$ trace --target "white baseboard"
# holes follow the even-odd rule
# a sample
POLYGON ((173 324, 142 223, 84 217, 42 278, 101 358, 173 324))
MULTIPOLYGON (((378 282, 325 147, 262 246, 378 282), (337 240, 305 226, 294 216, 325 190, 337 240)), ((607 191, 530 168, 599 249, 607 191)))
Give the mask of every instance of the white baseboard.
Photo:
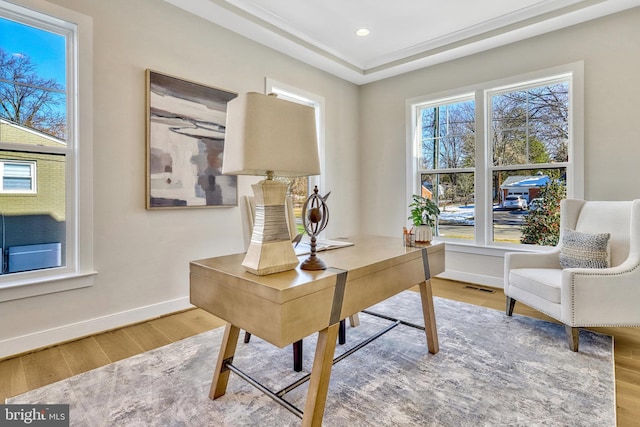
POLYGON ((86 320, 81 322, 70 324, 0 341, 0 359, 60 343, 84 337, 101 332, 151 319, 174 312, 194 307, 189 302, 189 297, 180 298, 96 318, 86 320))
POLYGON ((475 284, 494 287, 497 288, 504 288, 504 283, 502 278, 491 276, 482 275, 457 271, 448 270, 436 276, 439 278, 454 280, 475 284))

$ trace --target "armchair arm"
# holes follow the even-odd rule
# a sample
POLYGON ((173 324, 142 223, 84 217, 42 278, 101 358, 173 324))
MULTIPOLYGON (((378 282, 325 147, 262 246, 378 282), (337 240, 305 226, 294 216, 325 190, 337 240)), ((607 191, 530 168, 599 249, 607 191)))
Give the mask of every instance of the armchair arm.
POLYGON ((603 269, 573 268, 563 270, 561 289, 561 321, 571 326, 640 326, 640 310, 638 310, 638 301, 640 301, 640 254, 632 252, 625 262, 617 266, 603 269))
POLYGON ((512 269, 525 268, 561 268, 559 262, 559 256, 560 252, 559 248, 554 248, 553 250, 546 252, 535 253, 515 252, 505 253, 505 272, 506 272, 512 269))

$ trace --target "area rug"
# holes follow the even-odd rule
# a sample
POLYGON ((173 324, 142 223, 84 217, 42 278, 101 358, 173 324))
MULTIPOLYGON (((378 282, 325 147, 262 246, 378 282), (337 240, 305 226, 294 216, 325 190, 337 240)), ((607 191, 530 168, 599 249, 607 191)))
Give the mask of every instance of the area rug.
MULTIPOLYGON (((434 301, 441 350, 436 355, 428 354, 424 332, 407 326, 399 326, 333 366, 323 425, 332 426, 615 426, 615 384, 611 337, 585 331, 580 331, 580 353, 568 350, 563 326, 522 316, 507 317, 502 312, 435 297, 434 301)), ((6 403, 69 403, 71 426, 300 426, 300 419, 232 372, 226 394, 213 402, 207 398, 223 329, 219 328, 73 377, 9 399, 6 403)), ((305 338, 303 373, 292 371, 292 351, 290 346, 279 349, 254 336, 249 343, 239 342, 234 365, 276 392, 311 371, 316 337, 305 338)), ((423 325, 419 293, 406 291, 370 309, 376 312, 423 325)), ((389 321, 362 313, 360 326, 347 329, 347 344, 337 346, 337 355, 388 325, 389 321)), ((307 387, 307 383, 286 396, 287 401, 303 410, 307 387)))

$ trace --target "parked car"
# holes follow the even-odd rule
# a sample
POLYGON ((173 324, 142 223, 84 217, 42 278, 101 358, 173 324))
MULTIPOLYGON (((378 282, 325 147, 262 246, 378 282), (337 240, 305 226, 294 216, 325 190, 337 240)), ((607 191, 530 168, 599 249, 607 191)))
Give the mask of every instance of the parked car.
POLYGON ((527 203, 526 199, 521 196, 515 195, 511 195, 506 197, 503 203, 503 208, 511 210, 527 210, 527 203))
POLYGON ((541 198, 534 198, 529 204, 528 208, 531 210, 535 211, 536 210, 541 210, 543 207, 543 199, 541 198))

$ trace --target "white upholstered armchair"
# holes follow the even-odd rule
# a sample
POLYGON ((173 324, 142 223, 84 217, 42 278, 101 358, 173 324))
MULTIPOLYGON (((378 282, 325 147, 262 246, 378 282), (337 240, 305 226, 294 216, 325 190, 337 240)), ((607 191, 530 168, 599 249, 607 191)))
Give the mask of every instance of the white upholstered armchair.
POLYGON ((573 351, 578 351, 579 327, 627 326, 640 326, 640 200, 628 201, 588 201, 567 199, 561 202, 561 231, 559 243, 552 251, 541 253, 507 253, 505 257, 504 290, 507 297, 506 314, 511 316, 517 300, 564 323, 570 347, 573 351), (594 235, 605 235, 610 235, 606 252, 604 265, 594 265, 605 268, 573 267, 582 264, 593 266, 591 256, 598 257, 598 248, 591 247, 594 235), (575 235, 579 235, 576 239, 570 240, 575 235), (587 240, 581 240, 585 235, 587 240))

